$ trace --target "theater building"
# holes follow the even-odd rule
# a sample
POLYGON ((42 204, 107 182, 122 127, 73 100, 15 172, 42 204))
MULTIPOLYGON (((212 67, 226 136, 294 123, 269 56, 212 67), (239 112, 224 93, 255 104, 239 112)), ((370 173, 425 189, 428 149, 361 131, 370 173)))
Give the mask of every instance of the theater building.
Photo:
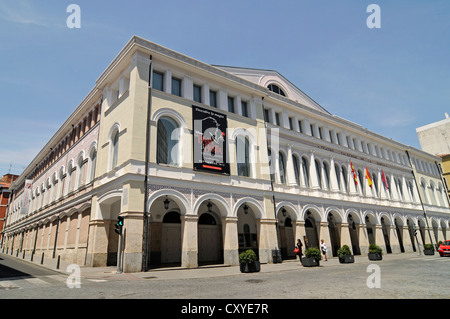
POLYGON ((138 37, 133 37, 97 80, 92 90, 12 186, 14 196, 9 208, 2 251, 15 255, 41 254, 89 266, 117 265, 119 236, 114 231, 117 216, 124 217, 122 266, 125 272, 134 272, 172 264, 192 269, 205 264, 222 264, 237 265, 239 252, 253 248, 263 264, 273 262, 273 250, 279 250, 284 259, 295 258, 292 253, 297 237, 308 246, 317 246, 322 238, 328 243, 330 259, 341 245, 348 244, 354 254, 367 254, 369 243, 376 243, 387 253, 411 252, 418 249, 417 245, 448 238, 450 211, 436 164, 440 162, 440 158, 392 140, 331 114, 276 71, 210 65, 138 37), (413 227, 418 228, 419 242, 413 238, 413 227))

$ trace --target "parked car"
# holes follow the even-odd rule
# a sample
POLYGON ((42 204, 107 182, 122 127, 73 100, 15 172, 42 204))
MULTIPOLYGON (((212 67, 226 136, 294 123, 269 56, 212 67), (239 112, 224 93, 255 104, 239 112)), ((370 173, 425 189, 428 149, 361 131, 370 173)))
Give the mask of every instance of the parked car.
POLYGON ((438 249, 438 253, 439 251, 440 256, 450 256, 450 240, 445 240, 447 241, 442 242, 442 245, 441 243, 438 249))

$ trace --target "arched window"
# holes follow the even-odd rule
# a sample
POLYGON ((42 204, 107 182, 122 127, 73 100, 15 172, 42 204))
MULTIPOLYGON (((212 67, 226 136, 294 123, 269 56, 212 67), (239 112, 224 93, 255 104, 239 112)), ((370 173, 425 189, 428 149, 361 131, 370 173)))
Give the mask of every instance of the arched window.
POLYGON ((341 175, 340 168, 338 164, 335 164, 335 170, 336 178, 339 191, 341 188, 341 175))
POLYGON ((342 165, 341 170, 342 168, 342 174, 344 185, 343 184, 344 188, 344 191, 347 192, 348 190, 347 170, 344 165, 343 167, 342 165))
POLYGON ((115 168, 117 165, 118 158, 119 144, 119 131, 117 130, 112 134, 111 143, 111 153, 112 157, 111 162, 111 169, 115 168))
POLYGON ((297 156, 296 155, 292 155, 293 165, 294 169, 294 173, 297 186, 298 185, 300 185, 300 181, 299 179, 300 173, 299 160, 297 156))
POLYGON ((82 186, 84 181, 84 171, 85 161, 84 161, 82 156, 80 156, 80 158, 78 160, 78 187, 82 186))
POLYGON ((279 164, 280 182, 283 184, 287 183, 286 182, 286 164, 284 156, 282 152, 279 152, 279 156, 278 161, 279 159, 279 164))
POLYGON ((285 96, 286 96, 283 90, 278 86, 274 84, 269 84, 268 87, 269 90, 280 95, 285 96))
POLYGON ((306 187, 309 187, 309 167, 308 160, 304 157, 302 157, 302 165, 303 181, 306 187))
POLYGON ((250 145, 249 140, 247 136, 239 135, 236 138, 236 154, 237 168, 238 176, 244 176, 249 177, 251 176, 250 155, 250 145))
POLYGON ((361 189, 361 193, 363 196, 365 192, 364 191, 364 183, 365 181, 364 176, 361 170, 358 170, 358 174, 359 182, 361 189))
POLYGON ((172 119, 168 117, 163 117, 158 120, 157 129, 157 164, 165 164, 175 166, 179 166, 178 146, 179 136, 179 128, 176 122, 172 119))
POLYGON ((97 156, 97 151, 94 147, 91 151, 90 156, 90 167, 89 178, 89 182, 90 182, 94 179, 95 175, 96 160, 97 156))
POLYGON ((372 174, 372 179, 374 187, 375 195, 376 196, 378 197, 378 184, 377 177, 375 173, 372 174))
POLYGON ((331 189, 330 184, 330 169, 328 163, 324 162, 323 161, 324 174, 325 184, 328 190, 330 190, 331 189))
POLYGON ((272 182, 275 182, 275 174, 274 170, 275 171, 274 167, 272 167, 272 162, 273 164, 272 157, 272 153, 270 147, 268 150, 269 169, 270 171, 270 177, 272 182))
POLYGON ((198 223, 200 225, 216 225, 217 223, 215 219, 211 214, 207 213, 203 213, 199 218, 198 223))
POLYGON ((319 160, 315 160, 315 164, 316 172, 318 183, 319 188, 322 188, 322 168, 321 164, 319 160))
POLYGON ((68 167, 66 177, 67 175, 66 182, 66 188, 65 195, 69 193, 73 190, 72 185, 73 187, 73 166, 71 162, 68 167))

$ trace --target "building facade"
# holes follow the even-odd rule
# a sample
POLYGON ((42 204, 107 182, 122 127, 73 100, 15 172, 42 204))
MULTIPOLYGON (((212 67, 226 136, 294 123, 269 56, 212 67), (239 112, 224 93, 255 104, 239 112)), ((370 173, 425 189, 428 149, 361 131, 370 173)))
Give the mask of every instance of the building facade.
POLYGON ((11 184, 18 176, 13 174, 9 174, 4 175, 0 180, 0 244, 3 238, 2 233, 5 224, 5 220, 7 209, 9 203, 11 192, 9 188, 11 184))
POLYGON ((119 236, 113 231, 118 216, 124 217, 122 266, 125 273, 176 264, 189 268, 212 263, 237 265, 239 252, 249 248, 255 250, 261 262, 273 262, 273 250, 280 250, 283 258, 296 258, 292 253, 297 237, 309 247, 318 245, 321 238, 328 243, 330 257, 335 256, 338 248, 346 243, 355 254, 366 254, 370 243, 376 243, 387 253, 411 252, 418 249, 417 245, 448 238, 450 211, 436 164, 440 158, 383 137, 356 124, 331 114, 275 71, 209 65, 138 37, 133 37, 97 80, 94 88, 37 156, 13 185, 14 197, 9 208, 2 250, 14 254, 24 251, 29 255, 38 253, 89 266, 118 265, 119 236), (419 242, 412 236, 414 227, 419 231, 419 242), (25 191, 27 183, 32 185, 30 194, 25 191))

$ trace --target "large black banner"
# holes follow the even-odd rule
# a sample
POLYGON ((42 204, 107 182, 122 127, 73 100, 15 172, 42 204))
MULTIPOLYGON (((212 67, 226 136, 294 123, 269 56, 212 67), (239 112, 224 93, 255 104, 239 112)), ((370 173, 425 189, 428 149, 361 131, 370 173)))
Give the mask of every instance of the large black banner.
POLYGON ((227 142, 226 144, 227 119, 226 115, 210 110, 193 105, 193 150, 194 170, 198 170, 222 174, 229 174, 229 164, 227 160, 227 142))

